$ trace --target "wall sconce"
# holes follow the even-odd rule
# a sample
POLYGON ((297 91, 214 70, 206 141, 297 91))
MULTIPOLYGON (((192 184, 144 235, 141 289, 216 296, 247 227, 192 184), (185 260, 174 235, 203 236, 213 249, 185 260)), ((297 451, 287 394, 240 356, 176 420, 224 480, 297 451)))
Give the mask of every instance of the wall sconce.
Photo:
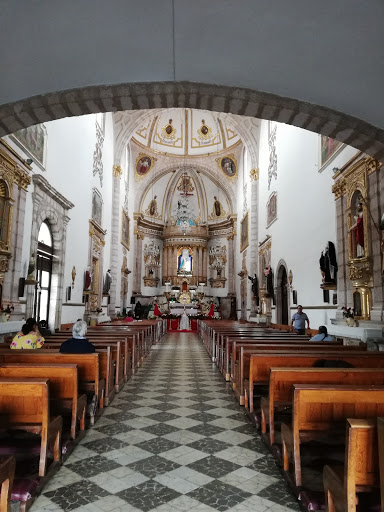
POLYGON ((26 159, 25 162, 29 165, 31 165, 33 163, 33 159, 26 159))
POLYGON ((338 172, 340 169, 338 167, 334 167, 332 170, 334 174, 338 172))

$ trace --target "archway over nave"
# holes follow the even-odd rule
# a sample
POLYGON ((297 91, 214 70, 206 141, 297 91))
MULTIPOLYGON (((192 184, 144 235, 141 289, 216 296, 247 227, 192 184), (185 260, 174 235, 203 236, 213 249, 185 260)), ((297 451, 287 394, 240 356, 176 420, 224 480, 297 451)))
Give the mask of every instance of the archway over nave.
POLYGON ((331 108, 313 104, 299 100, 244 88, 216 85, 194 82, 146 82, 99 86, 93 86, 36 96, 0 106, 0 136, 6 135, 26 127, 52 120, 101 112, 117 112, 127 110, 141 110, 163 108, 192 108, 241 115, 280 122, 315 132, 338 140, 356 148, 379 160, 384 159, 384 130, 352 116, 337 111, 331 108))

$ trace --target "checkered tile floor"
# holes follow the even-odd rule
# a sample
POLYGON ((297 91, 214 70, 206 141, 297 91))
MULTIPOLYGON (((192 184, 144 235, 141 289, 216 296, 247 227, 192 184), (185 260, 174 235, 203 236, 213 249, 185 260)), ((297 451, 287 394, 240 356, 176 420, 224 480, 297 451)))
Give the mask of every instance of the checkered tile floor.
POLYGON ((184 333, 168 333, 153 351, 143 366, 116 397, 93 428, 87 434, 60 470, 51 480, 30 510, 34 512, 52 511, 127 512, 153 511, 164 512, 192 511, 197 512, 221 511, 242 512, 287 512, 300 510, 296 501, 285 484, 278 469, 254 428, 234 400, 232 392, 210 361, 196 334, 184 333))

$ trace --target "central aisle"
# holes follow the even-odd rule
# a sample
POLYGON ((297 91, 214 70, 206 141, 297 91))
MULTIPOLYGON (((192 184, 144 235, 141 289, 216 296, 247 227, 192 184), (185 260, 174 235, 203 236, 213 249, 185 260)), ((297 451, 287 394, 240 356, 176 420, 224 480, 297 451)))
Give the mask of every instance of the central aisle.
POLYGON ((234 401, 232 392, 211 362, 196 334, 184 333, 170 333, 155 347, 143 366, 116 397, 93 428, 87 431, 86 436, 31 508, 31 512, 50 511, 134 512, 155 510, 166 512, 187 511, 286 512, 299 510, 297 503, 287 488, 273 459, 239 406, 234 401))

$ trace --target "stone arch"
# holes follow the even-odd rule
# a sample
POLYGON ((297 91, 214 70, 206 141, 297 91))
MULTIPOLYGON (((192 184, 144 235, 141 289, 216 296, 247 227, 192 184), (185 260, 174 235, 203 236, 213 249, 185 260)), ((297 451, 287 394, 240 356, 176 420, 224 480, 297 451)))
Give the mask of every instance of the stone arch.
POLYGON ((275 286, 276 308, 276 323, 281 324, 289 325, 290 317, 289 313, 290 309, 290 298, 289 294, 288 273, 288 267, 284 259, 280 259, 277 265, 275 275, 275 286))
MULTIPOLYGON (((38 240, 38 234, 42 222, 48 221, 51 231, 53 242, 53 249, 55 257, 53 260, 50 305, 50 309, 52 313, 49 323, 50 330, 60 327, 61 321, 63 286, 65 264, 66 242, 67 227, 69 219, 67 215, 67 211, 74 206, 60 194, 40 175, 35 175, 33 178, 34 190, 32 195, 33 201, 33 208, 31 232, 31 246, 30 253, 36 259, 38 240)), ((32 316, 33 308, 34 290, 27 289, 27 316, 32 316)))
POLYGON ((179 107, 189 107, 271 120, 288 124, 329 136, 354 147, 379 160, 384 159, 384 130, 357 118, 330 108, 274 94, 243 88, 182 81, 183 82, 152 82, 97 86, 92 86, 45 94, 36 96, 0 106, 0 137, 35 124, 62 118, 101 112, 179 107))

